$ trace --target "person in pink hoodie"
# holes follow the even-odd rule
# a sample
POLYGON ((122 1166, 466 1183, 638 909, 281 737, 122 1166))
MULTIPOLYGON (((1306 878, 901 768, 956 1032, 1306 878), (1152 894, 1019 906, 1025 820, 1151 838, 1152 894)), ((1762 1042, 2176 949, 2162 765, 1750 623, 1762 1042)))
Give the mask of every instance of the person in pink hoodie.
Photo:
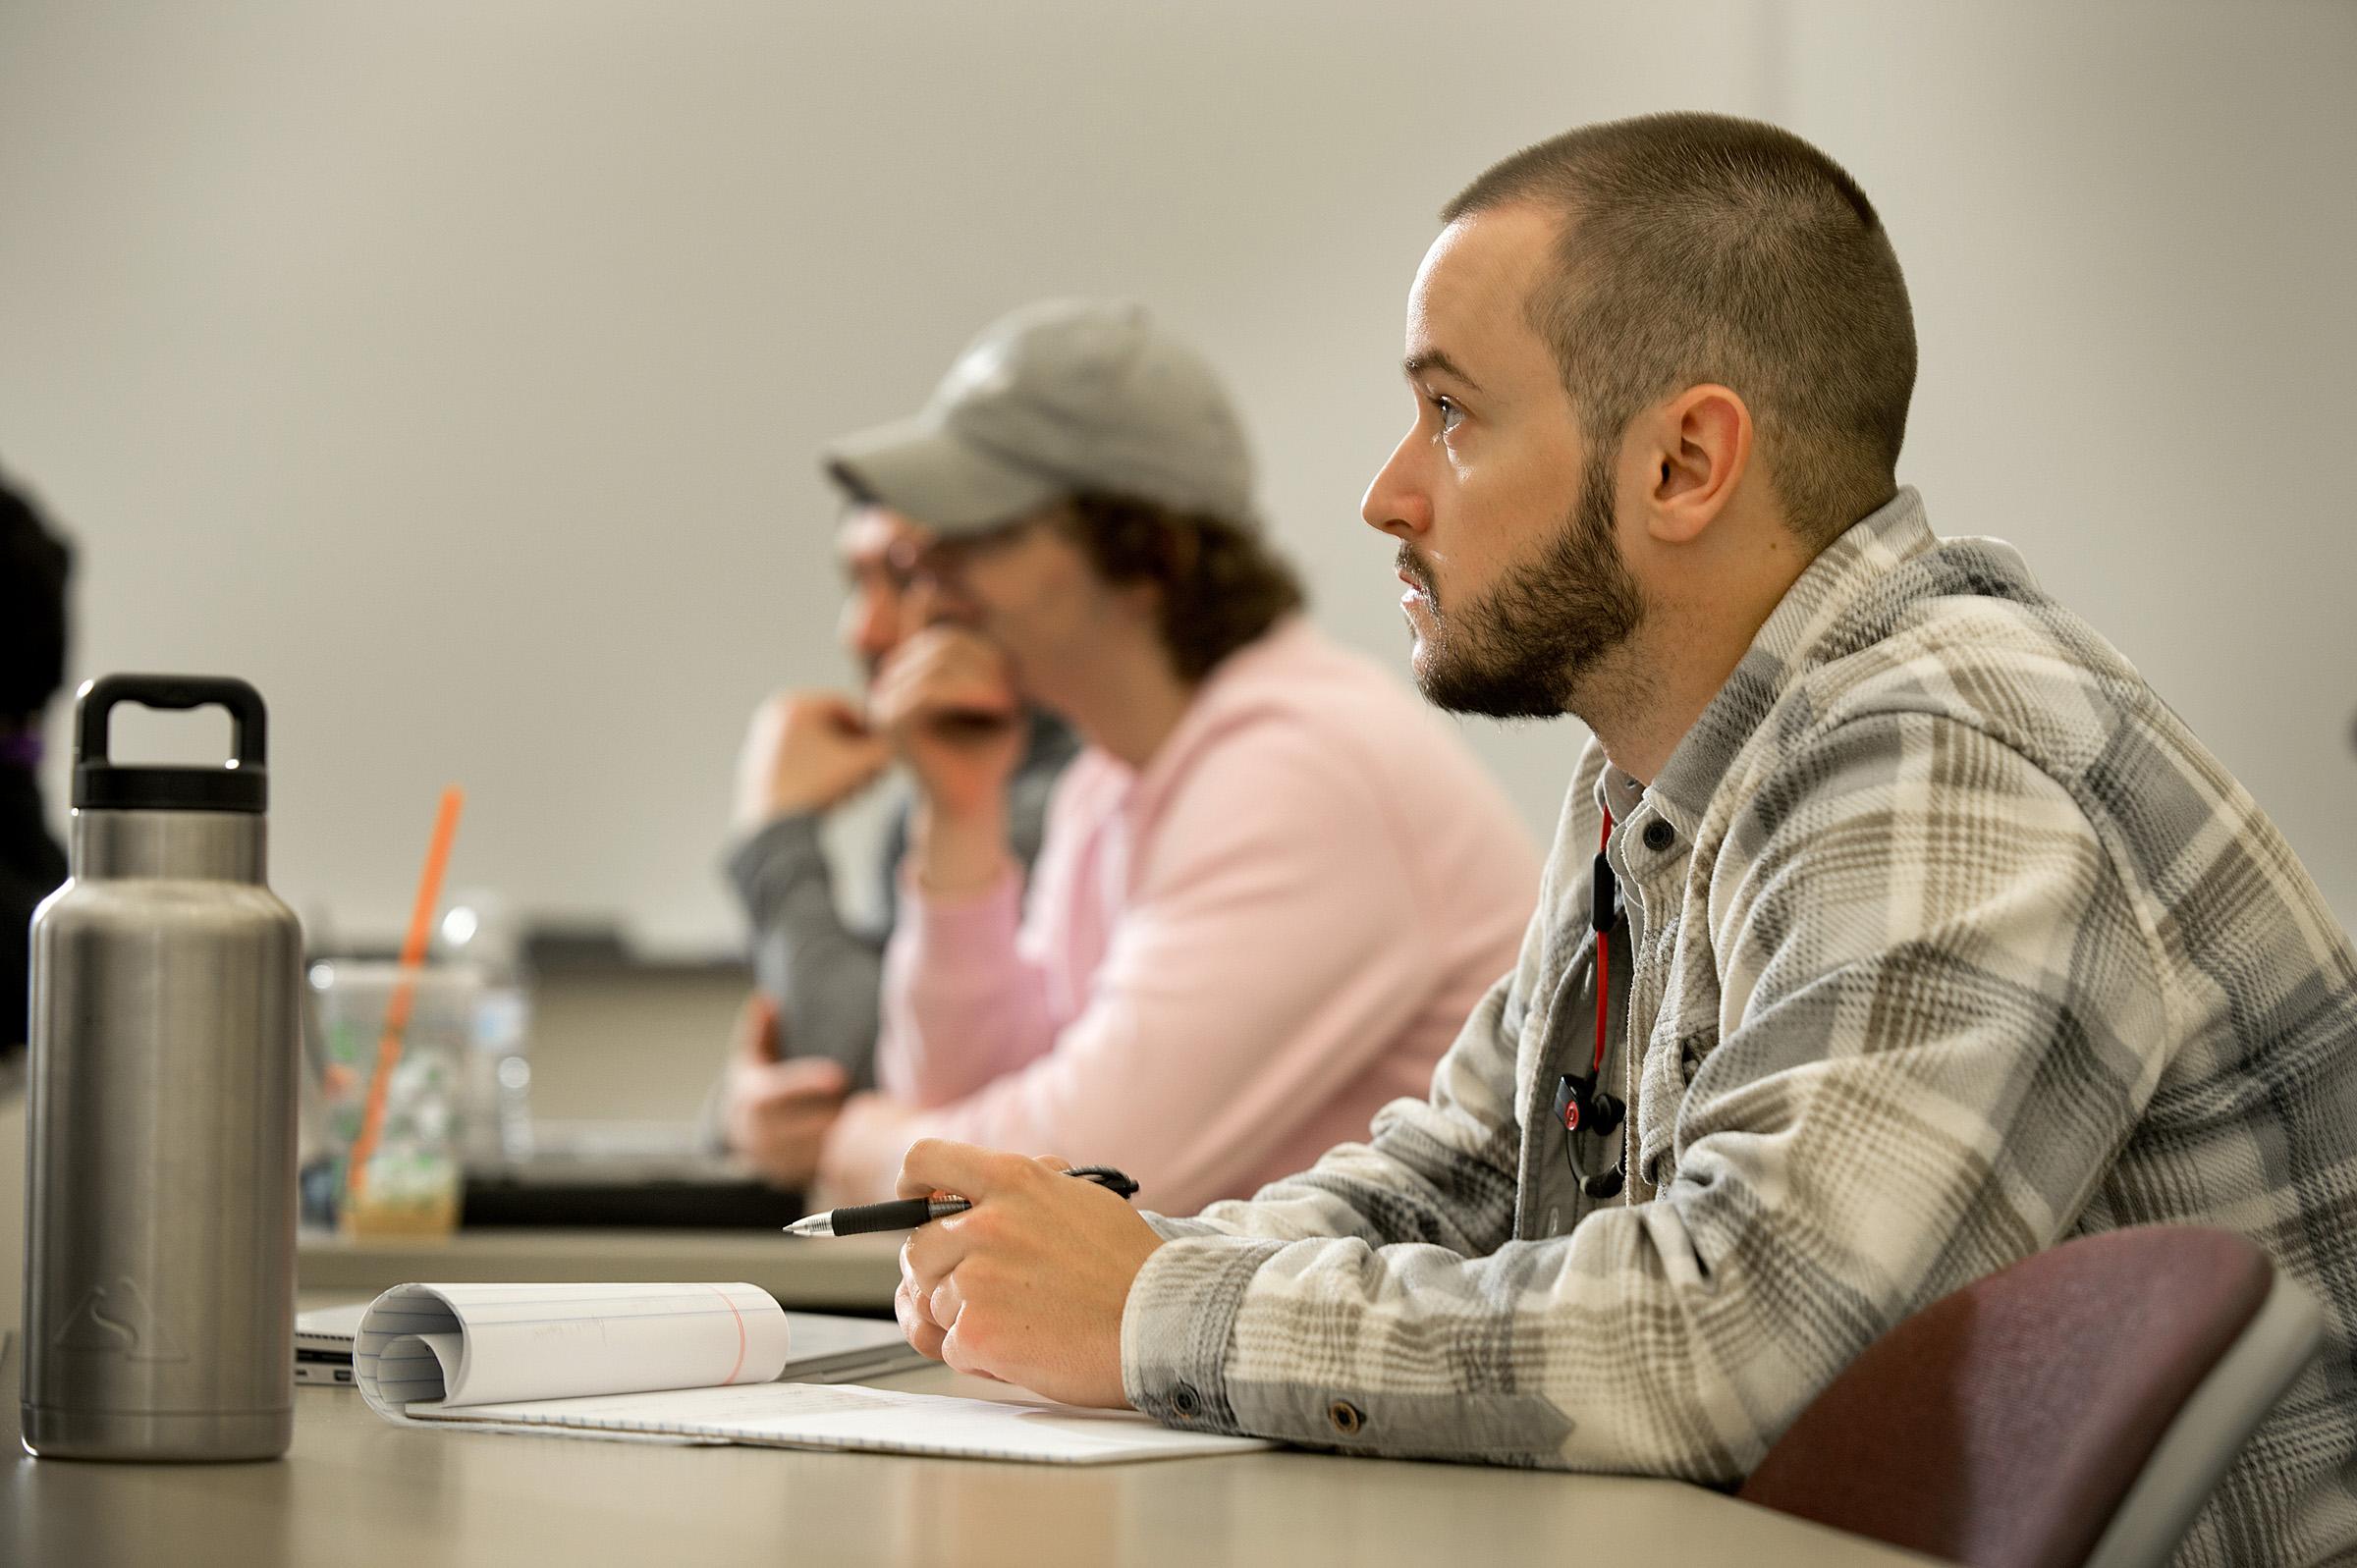
POLYGON ((834 1202, 889 1196, 909 1142, 927 1135, 1120 1166, 1141 1182, 1140 1201, 1180 1214, 1303 1168, 1336 1143, 1364 1138, 1380 1106, 1426 1093, 1434 1065, 1497 975, 1511 968, 1537 892, 1538 854, 1506 798, 1449 724, 1376 665, 1326 640, 1302 616, 1300 587, 1254 522, 1251 465, 1238 418, 1210 365, 1135 304, 1055 300, 997 321, 959 358, 920 416, 835 443, 826 460, 845 489, 919 525, 908 562, 925 621, 880 671, 868 718, 892 742, 917 786, 898 919, 886 957, 877 1089, 814 1124, 807 1154, 820 1188, 834 1202), (1086 743, 1058 785, 1029 888, 1008 841, 1007 784, 1020 757, 1025 701, 1065 717, 1086 743))

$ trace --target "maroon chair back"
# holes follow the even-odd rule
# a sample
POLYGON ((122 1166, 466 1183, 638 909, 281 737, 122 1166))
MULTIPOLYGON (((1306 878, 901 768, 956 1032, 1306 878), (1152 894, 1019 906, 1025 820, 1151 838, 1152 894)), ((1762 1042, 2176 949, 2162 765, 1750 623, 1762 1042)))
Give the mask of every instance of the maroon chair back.
POLYGON ((1746 1500, 1976 1568, 2079 1568, 2180 1409, 2268 1300, 2274 1270, 2256 1245, 2231 1231, 2150 1225, 2073 1239, 1958 1290, 1907 1319, 1875 1343, 1802 1412, 1738 1493, 1746 1500))

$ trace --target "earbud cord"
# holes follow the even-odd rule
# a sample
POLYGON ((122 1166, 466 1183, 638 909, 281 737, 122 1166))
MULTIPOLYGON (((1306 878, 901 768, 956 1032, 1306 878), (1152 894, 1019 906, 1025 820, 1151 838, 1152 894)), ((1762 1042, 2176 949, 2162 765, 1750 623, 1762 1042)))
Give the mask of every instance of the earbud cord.
MULTIPOLYGON (((1594 871, 1597 896, 1593 900, 1592 921, 1595 939, 1597 1010, 1596 1035, 1589 1081, 1597 1093, 1602 1093, 1602 1071, 1607 1053, 1609 1010, 1609 952, 1611 930, 1616 921, 1617 891, 1607 854, 1615 821, 1608 807, 1603 812, 1599 850, 1594 871)), ((1624 1191, 1631 1118, 1624 1109, 1619 1121, 1620 1147, 1617 1170, 1623 1174, 1612 1182, 1612 1195, 1624 1191)), ((1633 1067, 1624 1052, 1623 1107, 1633 1105, 1634 1088, 1633 1067)))
MULTIPOLYGON (((1590 1077, 1592 1083, 1601 1084, 1601 1072, 1606 1057, 1609 999, 1610 893, 1606 892, 1595 899, 1596 982, 1597 1008, 1595 1045, 1590 1077)), ((1610 877, 1605 853, 1614 826, 1612 814, 1608 808, 1604 811, 1597 865, 1599 877, 1610 877)))

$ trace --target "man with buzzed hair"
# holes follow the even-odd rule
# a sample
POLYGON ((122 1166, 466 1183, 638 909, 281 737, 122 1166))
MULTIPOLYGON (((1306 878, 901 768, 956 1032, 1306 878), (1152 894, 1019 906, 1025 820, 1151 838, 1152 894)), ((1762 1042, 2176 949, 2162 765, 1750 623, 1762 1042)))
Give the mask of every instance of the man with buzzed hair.
POLYGON ((2160 1221, 2239 1230, 2324 1306, 2328 1339, 2197 1517, 2180 1563, 2324 1563, 2357 1550, 2357 1404, 2349 1326, 2357 1307, 2357 955, 2275 826, 2112 647, 2037 586, 2017 553, 1991 539, 1940 539, 1894 472, 1914 373, 1904 280, 1872 204, 1832 160, 1784 131, 1718 116, 1671 115, 1577 130, 1505 160, 1452 202, 1409 295, 1405 363, 1418 416, 1366 494, 1364 519, 1396 539, 1419 684, 1443 706, 1499 715, 1575 714, 1591 728, 1518 965, 1475 1010, 1421 1102, 1402 1100, 1306 1172, 1187 1220, 1143 1217, 1039 1161, 934 1142, 908 1151, 902 1191, 955 1190, 974 1206, 912 1236, 898 1310, 913 1343, 951 1362, 1079 1402, 1132 1405, 1169 1423, 1346 1449, 1736 1482, 1815 1395, 1883 1331, 1941 1296, 2066 1237, 2160 1221))

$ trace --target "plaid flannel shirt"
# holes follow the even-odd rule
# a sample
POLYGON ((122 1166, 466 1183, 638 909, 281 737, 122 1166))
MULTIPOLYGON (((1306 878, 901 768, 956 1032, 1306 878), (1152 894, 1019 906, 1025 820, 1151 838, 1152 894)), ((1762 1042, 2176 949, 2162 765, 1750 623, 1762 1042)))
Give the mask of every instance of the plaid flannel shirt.
POLYGON ((1878 1335, 1936 1298, 2065 1237, 2147 1221, 2220 1224, 2251 1236, 2325 1305, 2330 1342, 2246 1448, 2178 1554, 2180 1563, 2315 1562, 2357 1546, 2357 1400, 2349 1330, 2357 1284, 2357 955, 2276 829, 2115 650, 2039 589, 2009 546, 1932 534, 1915 492, 1903 489, 1810 565, 1650 788, 1612 768, 1592 743, 1578 766, 1519 966, 1486 997, 1436 1072, 1429 1099, 1388 1106, 1371 1135, 1247 1200, 1155 1224, 1169 1238, 1135 1279, 1122 1328, 1129 1399, 1164 1422, 1363 1452, 1737 1482, 1815 1394, 1878 1335), (1586 1171, 1615 1160, 1617 1142, 1564 1133, 1553 1113, 1558 1075, 1587 1067, 1595 1013, 1589 870, 1607 805, 1623 914, 1612 937, 1610 1082, 1628 1098, 1625 1190, 1591 1202, 1565 1161, 1568 1140, 1586 1171))

